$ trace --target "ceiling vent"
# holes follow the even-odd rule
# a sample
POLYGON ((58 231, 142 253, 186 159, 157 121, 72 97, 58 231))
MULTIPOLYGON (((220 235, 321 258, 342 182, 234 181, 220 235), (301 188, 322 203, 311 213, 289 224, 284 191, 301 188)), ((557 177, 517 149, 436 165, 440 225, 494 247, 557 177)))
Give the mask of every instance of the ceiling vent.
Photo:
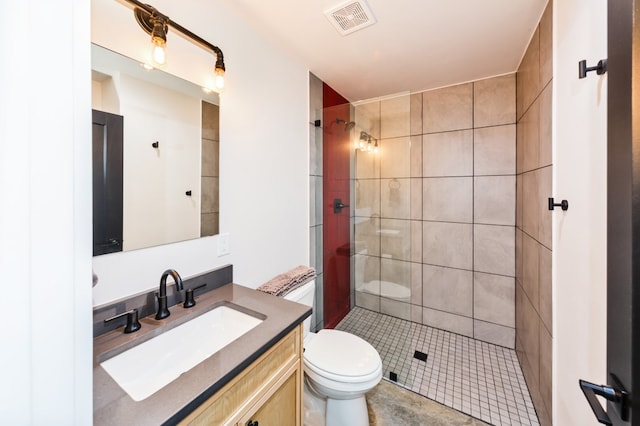
POLYGON ((350 0, 324 12, 327 17, 341 35, 346 35, 354 32, 374 24, 376 20, 367 4, 362 0, 358 0, 354 1, 350 0))

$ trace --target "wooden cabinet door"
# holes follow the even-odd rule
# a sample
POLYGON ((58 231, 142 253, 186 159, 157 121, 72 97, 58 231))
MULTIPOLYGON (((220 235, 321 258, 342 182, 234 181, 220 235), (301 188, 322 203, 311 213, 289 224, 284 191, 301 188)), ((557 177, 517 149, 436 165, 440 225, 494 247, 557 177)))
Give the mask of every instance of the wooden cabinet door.
POLYGON ((299 385, 301 372, 298 363, 289 369, 278 381, 254 406, 247 415, 243 417, 237 425, 240 426, 300 426, 300 416, 298 411, 300 406, 296 402, 301 396, 301 390, 299 385))

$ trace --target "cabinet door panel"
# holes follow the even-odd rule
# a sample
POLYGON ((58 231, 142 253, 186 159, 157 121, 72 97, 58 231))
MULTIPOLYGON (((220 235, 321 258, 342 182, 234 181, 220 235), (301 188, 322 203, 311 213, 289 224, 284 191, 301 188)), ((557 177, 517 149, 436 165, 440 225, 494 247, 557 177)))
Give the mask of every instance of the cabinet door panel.
POLYGON ((238 424, 240 426, 248 426, 256 423, 260 426, 293 426, 298 425, 297 405, 296 402, 298 391, 299 376, 300 372, 296 365, 292 367, 254 407, 255 412, 243 418, 238 424))

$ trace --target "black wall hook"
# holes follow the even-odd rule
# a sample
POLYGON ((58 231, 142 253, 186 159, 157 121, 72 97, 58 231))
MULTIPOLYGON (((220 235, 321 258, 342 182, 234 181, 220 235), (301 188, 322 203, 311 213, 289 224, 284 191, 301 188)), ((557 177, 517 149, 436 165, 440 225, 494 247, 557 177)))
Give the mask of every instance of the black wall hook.
POLYGON ((562 200, 561 203, 554 203, 554 198, 548 198, 548 209, 552 211, 553 211, 555 207, 560 207, 564 211, 568 210, 569 205, 567 200, 562 200))
POLYGON ((607 59, 603 59, 598 62, 596 66, 592 67, 587 67, 586 60, 579 61, 579 78, 581 79, 586 77, 588 72, 596 71, 597 75, 601 75, 607 72, 607 59))
POLYGON ((159 143, 160 142, 156 141, 152 143, 152 147, 155 148, 159 148, 159 143))

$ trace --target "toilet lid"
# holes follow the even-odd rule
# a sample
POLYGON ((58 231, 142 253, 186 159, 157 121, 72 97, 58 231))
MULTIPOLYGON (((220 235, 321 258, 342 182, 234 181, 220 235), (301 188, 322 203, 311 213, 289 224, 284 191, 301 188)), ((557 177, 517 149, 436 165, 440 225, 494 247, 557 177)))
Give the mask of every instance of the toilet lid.
POLYGON ((327 372, 333 375, 348 377, 357 377, 370 375, 380 368, 381 364, 380 356, 373 346, 359 337, 342 331, 328 329, 324 329, 319 331, 313 339, 305 346, 304 359, 306 364, 313 368, 327 372))

